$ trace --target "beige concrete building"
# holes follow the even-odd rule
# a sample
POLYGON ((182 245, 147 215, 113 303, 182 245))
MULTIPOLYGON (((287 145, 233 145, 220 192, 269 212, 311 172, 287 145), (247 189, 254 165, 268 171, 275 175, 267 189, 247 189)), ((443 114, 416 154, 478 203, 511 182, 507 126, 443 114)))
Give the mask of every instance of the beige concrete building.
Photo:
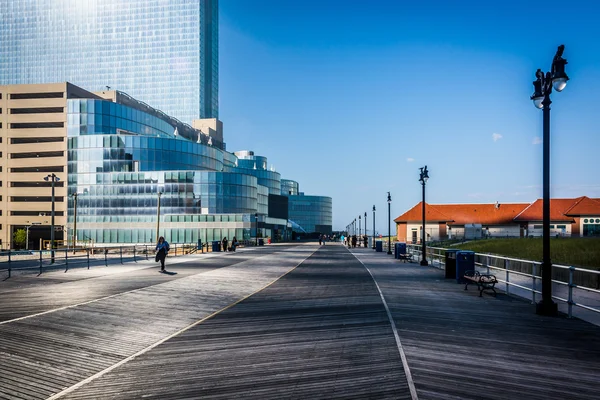
POLYGON ((64 236, 63 229, 66 224, 67 204, 67 98, 98 98, 96 96, 68 83, 52 84, 12 85, 0 86, 0 246, 5 249, 12 247, 13 233, 18 229, 25 229, 29 231, 29 244, 35 248, 39 248, 39 238, 49 238, 51 218, 51 181, 43 178, 54 173, 61 180, 55 183, 55 239, 62 240, 64 236))

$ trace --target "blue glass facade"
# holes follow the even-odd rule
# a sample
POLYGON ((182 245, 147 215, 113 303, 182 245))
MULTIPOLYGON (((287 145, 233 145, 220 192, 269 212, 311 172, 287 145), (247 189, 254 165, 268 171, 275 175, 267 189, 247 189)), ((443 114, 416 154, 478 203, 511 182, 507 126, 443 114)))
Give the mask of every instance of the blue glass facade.
POLYGON ((281 195, 289 196, 294 195, 298 195, 299 193, 299 186, 298 182, 292 180, 282 179, 281 180, 281 195))
POLYGON ((87 0, 39 0, 35 1, 0 1, 0 84, 49 83, 68 81, 92 91, 102 91, 107 86, 122 91, 163 111, 167 114, 188 123, 197 118, 218 118, 218 0, 87 0))
POLYGON ((327 234, 332 234, 332 200, 330 197, 318 196, 293 195, 289 197, 289 219, 302 227, 307 233, 316 232, 327 234))

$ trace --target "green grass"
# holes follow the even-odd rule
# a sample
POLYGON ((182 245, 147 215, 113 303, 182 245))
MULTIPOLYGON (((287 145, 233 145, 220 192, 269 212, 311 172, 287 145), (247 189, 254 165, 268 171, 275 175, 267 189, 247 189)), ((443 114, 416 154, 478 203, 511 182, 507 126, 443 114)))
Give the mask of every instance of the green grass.
MULTIPOLYGON (((554 264, 600 270, 600 238, 552 238, 550 241, 551 259, 554 264)), ((478 253, 486 253, 528 260, 541 261, 542 257, 542 238, 516 238, 514 239, 496 239, 478 240, 459 245, 454 245, 451 247, 474 251, 478 253)))

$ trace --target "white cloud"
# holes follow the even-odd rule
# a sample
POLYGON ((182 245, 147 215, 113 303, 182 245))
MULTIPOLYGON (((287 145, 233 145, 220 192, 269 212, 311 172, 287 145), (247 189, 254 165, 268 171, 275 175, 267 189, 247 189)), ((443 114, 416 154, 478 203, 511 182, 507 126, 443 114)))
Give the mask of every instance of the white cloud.
POLYGON ((410 158, 410 157, 405 160, 408 162, 413 162, 416 160, 414 158, 410 158))
POLYGON ((533 141, 532 142, 533 145, 538 145, 543 143, 543 142, 542 138, 538 137, 534 137, 533 141))
POLYGON ((503 136, 501 134, 497 133, 493 133, 492 136, 493 141, 495 142, 503 138, 503 136))

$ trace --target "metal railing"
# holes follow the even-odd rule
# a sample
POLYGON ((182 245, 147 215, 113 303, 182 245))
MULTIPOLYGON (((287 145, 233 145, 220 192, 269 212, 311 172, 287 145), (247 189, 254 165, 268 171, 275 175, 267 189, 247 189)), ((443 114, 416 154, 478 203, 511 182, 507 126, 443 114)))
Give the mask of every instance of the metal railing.
MULTIPOLYGON (((0 251, 0 276, 4 280, 8 279, 16 272, 37 270, 39 276, 45 271, 64 269, 66 273, 70 268, 96 266, 120 263, 121 265, 126 261, 138 262, 140 260, 148 260, 154 257, 155 251, 155 245, 131 245, 125 246, 82 248, 63 248, 54 250, 54 258, 50 250, 8 250, 0 251)), ((170 258, 190 254, 197 250, 197 244, 171 244, 169 254, 170 258)))
MULTIPOLYGON (((554 264, 552 266, 553 299, 566 304, 568 318, 573 317, 573 306, 589 311, 600 314, 600 271, 554 264), (579 301, 574 301, 576 296, 579 301)), ((475 269, 489 273, 493 271, 499 271, 503 273, 497 278, 499 283, 503 285, 505 293, 529 299, 534 303, 538 300, 536 295, 541 295, 541 262, 479 253, 475 253, 475 269)), ((427 247, 426 256, 431 266, 441 269, 445 269, 445 248, 427 247)), ((421 245, 407 244, 407 251, 419 259, 421 258, 421 245)))

